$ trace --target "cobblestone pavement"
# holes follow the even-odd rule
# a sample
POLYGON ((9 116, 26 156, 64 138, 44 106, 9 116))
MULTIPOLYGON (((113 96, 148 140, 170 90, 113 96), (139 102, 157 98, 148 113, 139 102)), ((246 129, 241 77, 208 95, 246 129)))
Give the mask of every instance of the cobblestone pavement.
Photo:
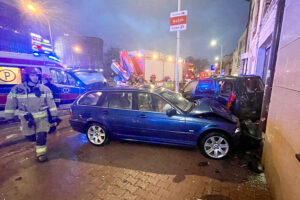
MULTIPOLYGON (((74 200, 81 199, 86 200, 93 199, 135 199, 139 200, 146 199, 152 200, 159 199, 177 199, 182 200, 186 199, 217 200, 267 200, 271 199, 264 175, 252 173, 248 170, 244 160, 235 155, 224 161, 210 160, 201 155, 198 150, 185 148, 113 141, 109 144, 103 147, 94 146, 87 142, 85 135, 75 132, 68 126, 61 126, 56 133, 49 135, 48 139, 49 155, 49 161, 45 163, 37 163, 34 158, 35 154, 34 143, 22 140, 13 144, 0 146, 0 199, 11 200, 28 199, 39 200, 70 199, 74 200)), ((0 134, 17 131, 16 126, 5 125, 0 128, 0 134)))

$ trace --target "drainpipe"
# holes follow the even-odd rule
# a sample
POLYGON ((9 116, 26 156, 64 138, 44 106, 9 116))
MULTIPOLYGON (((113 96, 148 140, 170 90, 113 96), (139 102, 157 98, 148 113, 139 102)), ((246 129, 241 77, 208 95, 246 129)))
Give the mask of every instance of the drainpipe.
POLYGON ((266 125, 268 116, 269 106, 271 98, 273 84, 276 64, 279 46, 281 32, 284 13, 285 5, 286 0, 278 0, 277 7, 274 29, 272 37, 272 43, 270 55, 269 70, 270 74, 269 77, 267 77, 263 101, 261 114, 260 121, 260 128, 264 133, 266 130, 266 125))

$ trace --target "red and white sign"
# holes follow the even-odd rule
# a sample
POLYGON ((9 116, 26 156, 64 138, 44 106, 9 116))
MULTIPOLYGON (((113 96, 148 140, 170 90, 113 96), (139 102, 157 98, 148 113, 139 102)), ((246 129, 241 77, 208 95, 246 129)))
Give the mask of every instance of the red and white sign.
POLYGON ((187 10, 182 10, 184 11, 179 11, 170 13, 170 29, 171 33, 173 31, 179 31, 186 30, 187 26, 187 10))

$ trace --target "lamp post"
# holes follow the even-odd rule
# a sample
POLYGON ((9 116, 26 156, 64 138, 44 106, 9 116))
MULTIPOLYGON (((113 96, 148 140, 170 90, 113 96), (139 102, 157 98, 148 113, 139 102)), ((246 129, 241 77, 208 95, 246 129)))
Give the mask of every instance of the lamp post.
POLYGON ((39 9, 38 8, 38 7, 31 3, 29 3, 25 6, 27 9, 27 10, 34 14, 41 16, 44 18, 48 25, 49 34, 50 38, 51 45, 53 45, 52 34, 50 22, 48 18, 43 14, 42 15, 42 11, 39 9))
POLYGON ((82 50, 81 49, 79 46, 75 46, 73 47, 72 56, 72 62, 73 68, 75 66, 74 63, 74 59, 73 52, 77 54, 80 54, 82 50))
MULTIPOLYGON (((223 51, 223 45, 221 44, 219 44, 220 48, 220 74, 222 73, 222 69, 223 61, 222 63, 223 51)), ((218 44, 217 40, 212 40, 210 44, 212 47, 219 45, 218 44)), ((215 59, 216 61, 217 56, 215 59)))

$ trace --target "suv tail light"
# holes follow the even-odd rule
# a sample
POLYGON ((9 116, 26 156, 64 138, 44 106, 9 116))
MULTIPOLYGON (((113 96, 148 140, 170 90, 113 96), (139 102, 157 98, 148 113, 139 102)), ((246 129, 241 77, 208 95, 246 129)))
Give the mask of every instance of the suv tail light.
POLYGON ((71 108, 70 111, 70 116, 72 119, 73 114, 71 108))

